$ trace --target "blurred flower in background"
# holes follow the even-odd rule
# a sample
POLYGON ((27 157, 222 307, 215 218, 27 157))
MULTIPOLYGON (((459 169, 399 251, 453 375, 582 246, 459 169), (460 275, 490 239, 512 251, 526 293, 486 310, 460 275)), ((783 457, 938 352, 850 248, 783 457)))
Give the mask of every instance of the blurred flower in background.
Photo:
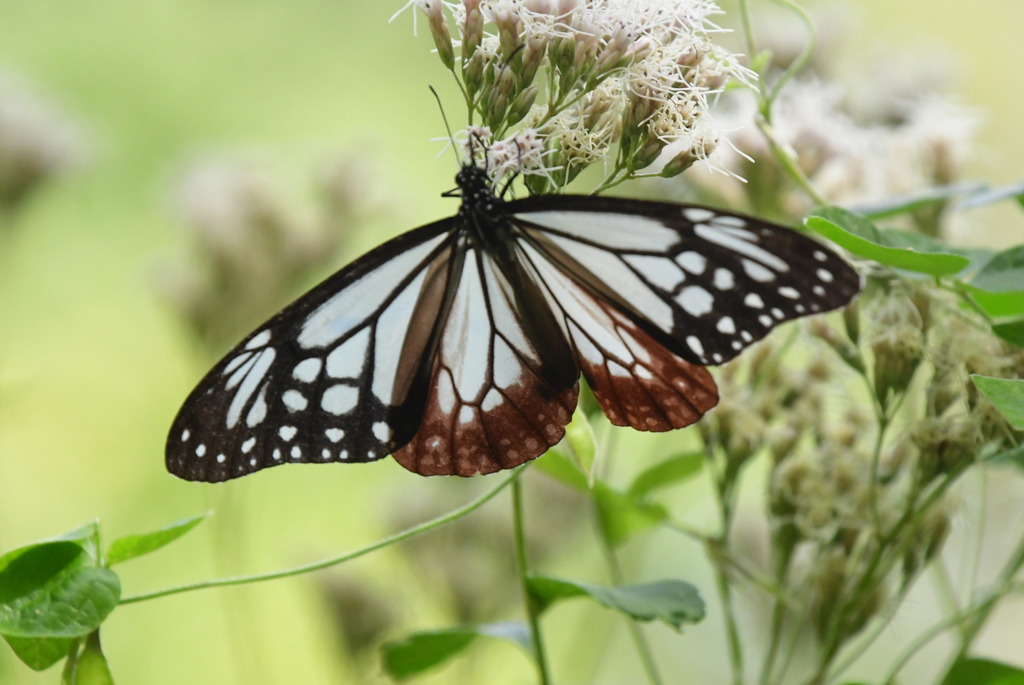
MULTIPOLYGON (((802 172, 823 197, 835 204, 854 207, 961 181, 980 121, 978 111, 959 102, 951 93, 952 68, 941 54, 928 59, 908 59, 888 52, 858 69, 859 76, 837 75, 842 56, 842 23, 851 21, 848 8, 835 8, 814 21, 820 32, 816 46, 798 75, 784 86, 774 104, 771 131, 779 145, 792 151, 802 172)), ((703 200, 727 206, 748 206, 753 212, 780 219, 804 214, 815 205, 776 164, 769 163, 771 148, 756 124, 760 115, 752 91, 738 88, 721 95, 713 111, 722 129, 730 132, 731 146, 719 146, 711 161, 735 174, 731 179, 718 174, 694 173, 686 178, 703 200)), ((808 37, 793 21, 758 22, 758 42, 773 61, 767 82, 774 82, 796 60, 808 37)), ((909 224, 929 235, 938 235, 943 228, 936 223, 945 205, 937 203, 909 215, 909 224)))
POLYGON ((191 242, 191 257, 164 271, 159 286, 164 295, 211 352, 218 351, 281 307, 294 292, 308 283, 308 276, 340 261, 336 258, 351 224, 365 209, 362 180, 349 156, 338 155, 323 165, 315 181, 315 208, 307 212, 265 162, 247 156, 223 154, 199 158, 186 166, 174 194, 174 209, 191 242))
POLYGON ((14 215, 38 190, 54 179, 85 163, 89 152, 82 126, 50 99, 36 92, 35 88, 10 74, 0 72, 0 214, 14 215))

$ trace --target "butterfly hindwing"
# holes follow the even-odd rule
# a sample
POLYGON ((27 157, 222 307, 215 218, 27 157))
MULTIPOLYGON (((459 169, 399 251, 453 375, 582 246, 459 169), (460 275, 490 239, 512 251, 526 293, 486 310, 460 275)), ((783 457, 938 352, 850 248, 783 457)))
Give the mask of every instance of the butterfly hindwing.
POLYGON ((445 302, 453 251, 450 219, 413 230, 377 248, 333 275, 256 330, 208 373, 184 404, 174 423, 167 441, 166 463, 170 472, 190 480, 221 481, 284 463, 372 461, 389 455, 396 445, 407 442, 419 426, 431 368, 426 363, 437 344, 436 324, 445 302))

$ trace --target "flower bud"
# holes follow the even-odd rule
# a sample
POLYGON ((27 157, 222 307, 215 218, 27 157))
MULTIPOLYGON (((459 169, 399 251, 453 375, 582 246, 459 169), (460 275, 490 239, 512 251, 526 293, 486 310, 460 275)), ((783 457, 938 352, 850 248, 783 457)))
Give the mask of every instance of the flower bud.
POLYGON ((431 33, 440 58, 448 70, 454 69, 454 55, 452 41, 446 18, 441 0, 420 0, 419 6, 427 17, 431 33))
POLYGON ((465 11, 465 17, 462 32, 462 40, 461 45, 463 62, 474 56, 482 41, 484 22, 482 13, 480 9, 480 0, 463 0, 465 11))

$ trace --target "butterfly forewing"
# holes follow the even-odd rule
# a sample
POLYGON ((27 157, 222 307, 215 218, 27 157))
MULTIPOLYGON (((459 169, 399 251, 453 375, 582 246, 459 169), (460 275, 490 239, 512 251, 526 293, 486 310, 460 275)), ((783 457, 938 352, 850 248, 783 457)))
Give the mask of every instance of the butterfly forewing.
POLYGON ((746 216, 725 213, 702 207, 619 199, 601 199, 578 196, 544 196, 509 203, 507 207, 529 241, 571 279, 585 287, 600 301, 611 303, 675 354, 693 363, 703 365, 724 363, 784 321, 844 306, 860 289, 859 275, 839 257, 803 234, 746 216))
POLYGON ((430 373, 429 363, 439 338, 435 329, 444 307, 453 254, 450 226, 452 219, 412 231, 374 250, 319 285, 255 331, 207 374, 185 403, 174 422, 167 441, 166 464, 170 472, 190 480, 221 481, 282 463, 372 461, 389 455, 396 445, 407 442, 419 426, 430 373))

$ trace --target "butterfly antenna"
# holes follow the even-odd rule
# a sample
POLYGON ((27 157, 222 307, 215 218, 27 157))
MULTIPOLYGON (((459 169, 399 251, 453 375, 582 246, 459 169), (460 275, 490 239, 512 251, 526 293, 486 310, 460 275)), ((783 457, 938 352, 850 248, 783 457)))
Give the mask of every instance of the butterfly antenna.
POLYGON ((439 95, 432 85, 428 86, 431 92, 434 96, 438 104, 441 116, 450 140, 454 152, 457 158, 457 163, 461 166, 462 162, 458 155, 457 146, 448 121, 439 95))

